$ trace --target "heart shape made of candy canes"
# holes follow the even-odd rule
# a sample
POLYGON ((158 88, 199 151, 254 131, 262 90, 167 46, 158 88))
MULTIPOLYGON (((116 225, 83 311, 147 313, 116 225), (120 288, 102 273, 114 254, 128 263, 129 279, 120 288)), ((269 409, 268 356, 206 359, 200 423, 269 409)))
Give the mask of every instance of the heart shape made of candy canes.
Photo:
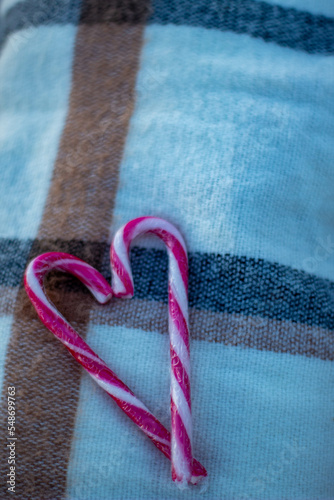
POLYGON ((115 235, 110 252, 113 288, 99 272, 87 263, 69 254, 58 252, 45 253, 32 260, 26 270, 24 278, 25 289, 41 321, 65 346, 76 360, 84 367, 89 374, 114 400, 117 404, 142 431, 150 438, 155 445, 172 463, 172 478, 181 488, 189 483, 196 484, 208 474, 205 469, 192 455, 192 428, 189 374, 190 369, 187 289, 188 283, 188 268, 186 248, 182 236, 174 226, 165 220, 154 217, 140 217, 125 224, 115 235), (90 291, 99 303, 106 304, 112 296, 125 298, 132 297, 134 292, 133 281, 129 257, 130 245, 134 238, 145 233, 152 233, 158 236, 166 245, 169 257, 169 322, 171 369, 171 434, 154 416, 147 408, 88 345, 48 299, 44 287, 44 277, 51 269, 67 272, 77 277, 90 291))

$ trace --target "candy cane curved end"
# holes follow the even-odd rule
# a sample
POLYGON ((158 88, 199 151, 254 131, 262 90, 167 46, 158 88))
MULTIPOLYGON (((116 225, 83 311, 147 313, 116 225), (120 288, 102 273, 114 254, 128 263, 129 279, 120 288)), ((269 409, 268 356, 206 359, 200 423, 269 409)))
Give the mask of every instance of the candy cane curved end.
POLYGON ((43 284, 44 278, 49 271, 56 270, 71 273, 81 281, 90 291, 97 301, 101 304, 107 303, 113 295, 112 290, 109 284, 97 270, 82 260, 69 254, 61 252, 49 252, 40 255, 32 260, 25 271, 24 278, 25 287, 30 298, 33 292, 42 302, 50 304, 49 300, 45 296, 43 284))
MULTIPOLYGON (((169 301, 169 325, 171 364, 171 425, 172 479, 182 488, 191 483, 198 482, 198 474, 194 474, 195 463, 192 454, 192 426, 190 388, 190 361, 188 315, 188 260, 186 246, 182 236, 176 227, 164 219, 149 216, 131 220, 117 231, 113 240, 110 251, 112 278, 112 287, 114 295, 118 297, 133 297, 134 288, 129 255, 131 242, 139 236, 148 233, 158 236, 166 244, 169 260, 169 283, 168 287, 169 301)), ((201 477, 205 477, 207 473, 201 465, 202 469, 201 477)))

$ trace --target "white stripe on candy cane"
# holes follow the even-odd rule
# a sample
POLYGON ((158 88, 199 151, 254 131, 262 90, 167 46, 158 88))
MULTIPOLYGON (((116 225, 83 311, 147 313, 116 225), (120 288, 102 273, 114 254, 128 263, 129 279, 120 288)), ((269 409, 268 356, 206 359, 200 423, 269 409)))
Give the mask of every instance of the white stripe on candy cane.
POLYGON ((123 401, 125 403, 130 404, 147 412, 150 413, 146 406, 135 396, 119 387, 102 380, 97 376, 95 374, 89 373, 99 386, 103 388, 107 393, 116 398, 123 401))

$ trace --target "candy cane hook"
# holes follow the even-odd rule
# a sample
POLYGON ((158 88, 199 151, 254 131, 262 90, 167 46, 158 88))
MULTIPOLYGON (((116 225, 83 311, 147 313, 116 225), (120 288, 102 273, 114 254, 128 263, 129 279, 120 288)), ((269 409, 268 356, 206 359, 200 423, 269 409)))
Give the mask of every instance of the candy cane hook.
POLYGON ((110 253, 111 261, 113 294, 119 297, 133 297, 134 289, 129 256, 130 243, 137 237, 146 233, 152 233, 159 237, 166 245, 169 259, 169 283, 168 287, 169 303, 169 323, 171 370, 171 444, 172 476, 173 480, 181 485, 191 482, 193 465, 192 448, 192 427, 190 385, 190 362, 188 316, 188 263, 186 247, 183 238, 177 229, 170 223, 161 218, 153 217, 140 217, 129 222, 117 231, 112 244, 110 253))
MULTIPOLYGON (((86 370, 89 374, 112 398, 117 404, 142 431, 150 438, 155 445, 167 458, 171 459, 171 441, 169 432, 134 394, 116 375, 106 364, 87 344, 48 299, 45 293, 44 284, 44 278, 49 271, 56 270, 71 273, 83 282, 101 305, 107 303, 113 294, 110 286, 98 271, 83 261, 69 254, 57 252, 49 252, 41 255, 32 260, 26 270, 24 278, 25 289, 42 322, 65 346, 72 355, 86 370)), ((200 463, 194 459, 192 473, 190 482, 194 484, 207 475, 206 471, 200 463)))

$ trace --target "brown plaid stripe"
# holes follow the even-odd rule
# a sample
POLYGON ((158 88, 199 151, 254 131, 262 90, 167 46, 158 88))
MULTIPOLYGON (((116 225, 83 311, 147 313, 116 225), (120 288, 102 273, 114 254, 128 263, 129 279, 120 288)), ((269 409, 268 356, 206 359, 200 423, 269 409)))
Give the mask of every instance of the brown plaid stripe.
MULTIPOLYGON (((142 41, 142 24, 103 25, 86 23, 78 28, 73 66, 72 89, 66 125, 64 129, 43 218, 38 233, 38 240, 44 242, 45 251, 61 250, 55 239, 70 240, 77 238, 107 242, 118 179, 118 171, 134 101, 134 87, 142 41)), ((17 478, 17 493, 20 499, 59 499, 64 497, 66 485, 66 473, 79 393, 81 370, 71 357, 40 323, 23 289, 5 287, 2 292, 10 295, 9 300, 3 299, 0 303, 3 311, 14 310, 13 328, 8 348, 5 371, 4 390, 9 385, 16 385, 18 405, 17 412, 17 452, 20 472, 17 478), (15 305, 11 306, 17 294, 15 305)), ((93 300, 82 289, 74 292, 62 290, 51 285, 58 276, 49 279, 50 297, 84 337, 93 300)), ((87 245, 85 258, 99 268, 102 257, 94 246, 87 245)), ((31 248, 29 259, 41 252, 41 243, 31 248)), ((2 477, 6 477, 6 461, 2 459, 0 467, 2 477)), ((1 438, 2 449, 6 449, 4 434, 1 438)), ((2 417, 5 410, 2 406, 2 417)))

